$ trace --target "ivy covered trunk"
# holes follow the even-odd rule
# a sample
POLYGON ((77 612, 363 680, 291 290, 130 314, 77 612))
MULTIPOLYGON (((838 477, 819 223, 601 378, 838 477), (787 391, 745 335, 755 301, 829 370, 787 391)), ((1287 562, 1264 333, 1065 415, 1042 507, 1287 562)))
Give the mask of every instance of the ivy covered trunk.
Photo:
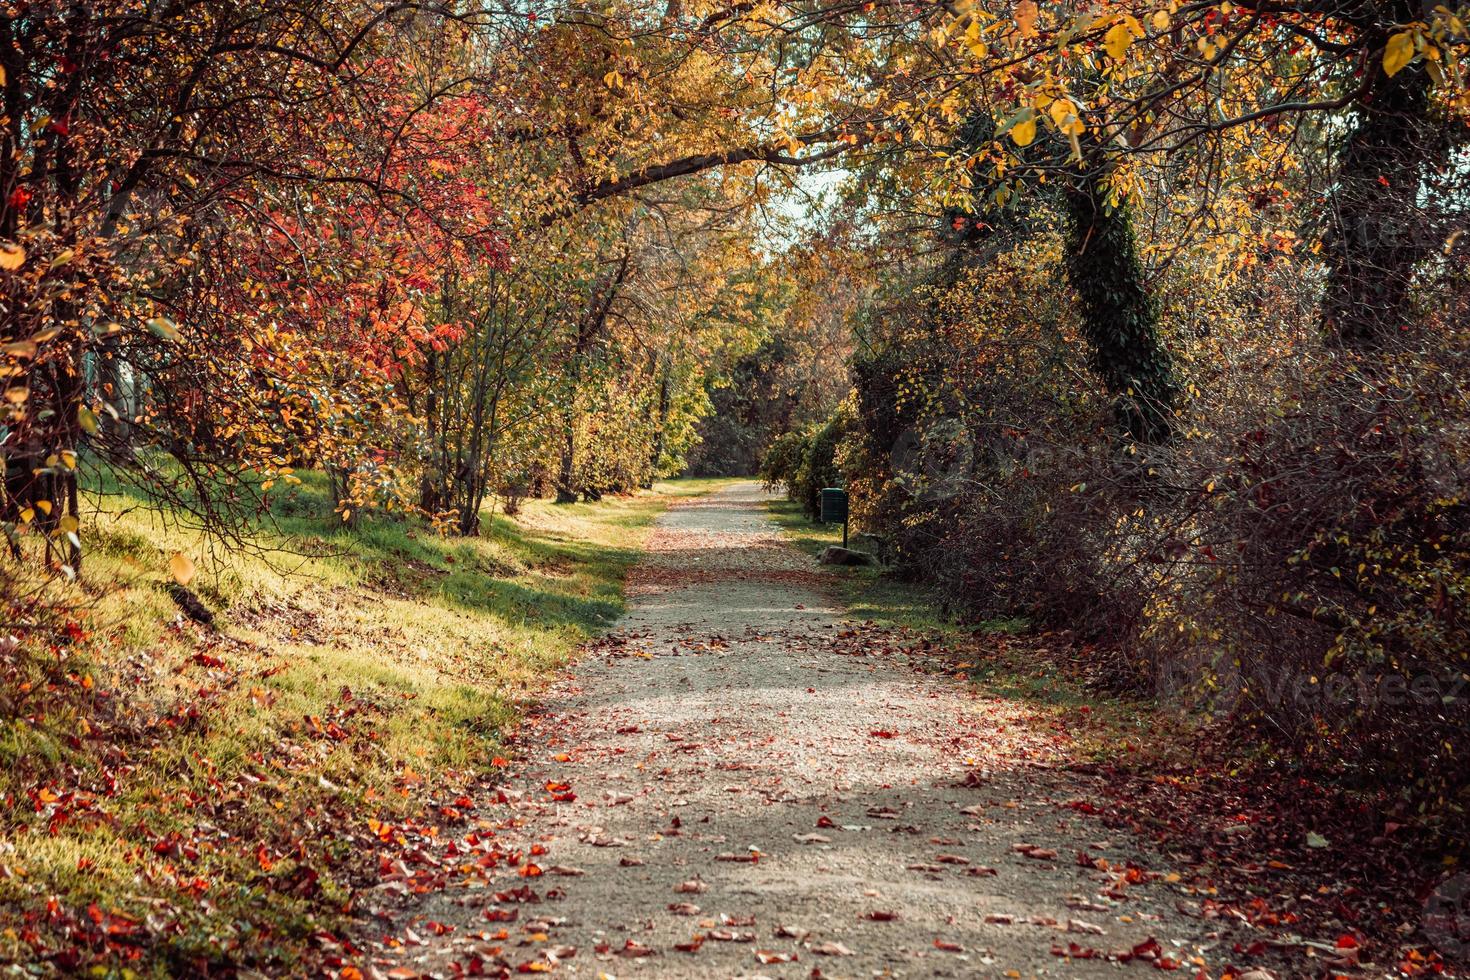
POLYGON ((1147 286, 1127 205, 1107 205, 1106 168, 1096 163, 1077 173, 1064 194, 1070 220, 1067 265, 1070 282, 1079 299, 1089 364, 1114 398, 1119 424, 1133 440, 1149 443, 1165 442, 1171 434, 1173 411, 1178 391, 1171 356, 1159 337, 1159 308, 1147 286))

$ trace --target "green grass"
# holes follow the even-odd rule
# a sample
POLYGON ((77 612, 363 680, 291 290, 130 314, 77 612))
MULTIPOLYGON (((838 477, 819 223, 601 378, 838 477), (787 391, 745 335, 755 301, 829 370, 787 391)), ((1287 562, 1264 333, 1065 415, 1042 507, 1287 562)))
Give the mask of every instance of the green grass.
MULTIPOLYGON (((516 517, 487 516, 478 539, 444 538, 420 522, 369 517, 348 528, 334 515, 320 475, 307 473, 301 486, 277 495, 270 519, 249 530, 242 548, 215 545, 107 480, 87 496, 84 578, 70 587, 53 586, 52 600, 74 602, 74 644, 27 652, 1 680, 0 696, 19 705, 0 732, 0 790, 11 813, 0 830, 0 860, 15 873, 0 876, 0 959, 24 962, 37 954, 21 937, 24 916, 39 922, 43 941, 94 903, 102 912, 171 923, 136 970, 163 975, 195 960, 244 962, 286 969, 311 931, 329 926, 372 852, 341 840, 373 820, 391 821, 422 813, 428 800, 450 800, 502 752, 502 736, 582 643, 610 625, 623 610, 622 584, 656 516, 674 500, 710 491, 725 481, 671 481, 635 495, 570 506, 530 500, 516 517), (169 557, 187 554, 199 569, 190 587, 217 615, 218 634, 183 623, 167 585, 169 557), (63 911, 58 919, 42 912, 53 895, 63 911), (195 855, 182 857, 170 840, 187 843, 195 855), (314 876, 308 889, 295 880, 304 868, 314 876), (200 906, 198 886, 214 908, 200 906)), ((110 962, 100 942, 82 961, 110 962)))

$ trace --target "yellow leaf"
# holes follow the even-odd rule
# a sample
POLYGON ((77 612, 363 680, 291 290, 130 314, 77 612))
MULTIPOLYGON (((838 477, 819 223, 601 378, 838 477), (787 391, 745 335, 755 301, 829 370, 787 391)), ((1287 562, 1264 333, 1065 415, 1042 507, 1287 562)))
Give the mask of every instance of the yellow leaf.
POLYGON ((19 246, 8 242, 0 242, 0 270, 7 271, 13 271, 19 268, 24 262, 26 258, 26 251, 19 246))
POLYGON ((1037 124, 1033 114, 1010 129, 1010 136, 1018 146, 1028 146, 1034 141, 1037 130, 1037 124))
POLYGON ((1415 52, 1415 36, 1413 31, 1405 31, 1391 36, 1386 45, 1383 58, 1383 67, 1386 74, 1392 77, 1405 67, 1413 60, 1415 52))
POLYGON ((29 524, 35 519, 35 511, 31 508, 25 508, 20 513, 20 519, 22 524, 29 524))
POLYGON ((1115 61, 1122 61, 1133 42, 1133 35, 1126 23, 1118 22, 1105 33, 1104 46, 1109 56, 1115 61))
POLYGON ((99 421, 95 413, 85 406, 79 406, 78 411, 78 424, 83 431, 89 434, 94 434, 98 431, 99 425, 99 421))
POLYGON ((68 515, 61 518, 58 524, 59 529, 64 533, 75 533, 79 531, 79 520, 74 516, 68 515))
POLYGON ((1162 9, 1153 13, 1152 20, 1152 24, 1155 29, 1162 32, 1169 29, 1171 21, 1168 11, 1162 9))
POLYGON ((157 317, 148 320, 145 325, 154 335, 169 341, 177 341, 181 338, 181 334, 175 324, 166 317, 157 317))
POLYGON ((35 506, 47 515, 51 514, 53 507, 51 500, 39 500, 35 502, 35 506))
POLYGON ((187 586, 194 578, 196 574, 196 567, 192 560, 182 553, 175 553, 169 561, 168 565, 170 573, 175 581, 182 586, 187 586))
POLYGON ((1039 9, 1035 0, 1021 0, 1016 5, 1014 11, 1014 17, 1023 37, 1031 37, 1037 33, 1036 24, 1039 14, 1039 9))

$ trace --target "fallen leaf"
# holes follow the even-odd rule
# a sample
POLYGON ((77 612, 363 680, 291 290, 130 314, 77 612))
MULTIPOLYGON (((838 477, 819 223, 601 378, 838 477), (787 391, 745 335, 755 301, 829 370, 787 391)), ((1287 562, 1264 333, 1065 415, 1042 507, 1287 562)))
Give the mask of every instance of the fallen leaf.
POLYGON ((827 942, 811 948, 811 952, 818 955, 840 957, 850 956, 854 955, 853 951, 840 942, 827 942))

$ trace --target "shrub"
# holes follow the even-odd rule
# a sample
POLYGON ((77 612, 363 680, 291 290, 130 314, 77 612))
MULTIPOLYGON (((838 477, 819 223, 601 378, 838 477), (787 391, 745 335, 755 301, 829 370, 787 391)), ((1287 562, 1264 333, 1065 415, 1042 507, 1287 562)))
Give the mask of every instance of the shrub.
POLYGON ((820 515, 820 489, 838 485, 843 478, 836 461, 838 445, 844 434, 848 421, 846 412, 840 409, 824 423, 815 429, 807 440, 791 493, 792 498, 800 502, 806 515, 814 519, 820 515))
POLYGON ((782 491, 791 499, 796 499, 796 489, 798 485, 798 475, 807 451, 809 433, 801 431, 792 431, 777 437, 766 451, 760 467, 759 474, 764 488, 769 492, 782 491))

